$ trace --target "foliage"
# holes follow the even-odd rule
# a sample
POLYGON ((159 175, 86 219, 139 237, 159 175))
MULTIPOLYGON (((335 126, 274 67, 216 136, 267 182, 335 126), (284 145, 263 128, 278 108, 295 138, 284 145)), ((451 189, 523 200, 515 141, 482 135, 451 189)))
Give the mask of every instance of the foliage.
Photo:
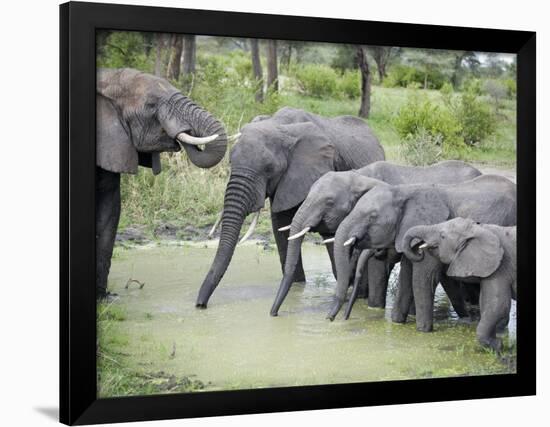
POLYGON ((496 128, 496 117, 490 109, 488 104, 477 95, 476 91, 472 89, 461 92, 457 97, 453 96, 452 92, 443 95, 445 104, 454 116, 460 127, 459 134, 462 140, 468 145, 472 146, 477 144, 495 132, 496 128))
POLYGON ((415 138, 418 134, 426 133, 431 136, 433 141, 436 141, 443 146, 459 145, 461 142, 459 136, 460 126, 448 110, 439 105, 437 105, 428 99, 415 93, 404 106, 400 108, 398 113, 394 120, 394 124, 398 134, 404 139, 411 138, 415 138))
POLYGON ((385 87, 423 88, 427 83, 427 88, 432 89, 439 89, 446 82, 446 76, 437 69, 429 70, 425 72, 415 67, 407 65, 397 65, 392 67, 383 83, 385 87))
POLYGON ((127 67, 139 69, 148 72, 153 72, 154 64, 153 60, 146 55, 143 47, 147 44, 143 33, 135 32, 113 32, 107 36, 103 46, 100 47, 98 54, 97 63, 98 67, 116 68, 127 67))
POLYGON ((319 98, 334 96, 336 94, 338 85, 338 75, 331 67, 324 65, 309 64, 301 67, 296 70, 296 77, 302 90, 306 95, 319 98))
POLYGON ((346 70, 339 79, 338 84, 338 92, 345 97, 350 99, 354 99, 358 98, 361 94, 361 78, 359 70, 346 70))
POLYGON ((442 159, 442 136, 439 132, 435 135, 421 128, 414 134, 409 134, 405 137, 402 149, 402 155, 410 165, 423 166, 430 165, 439 161, 442 159))
POLYGON ((336 52, 330 64, 331 67, 338 70, 343 73, 344 71, 357 69, 358 65, 357 61, 356 54, 357 47, 352 45, 338 45, 336 52))

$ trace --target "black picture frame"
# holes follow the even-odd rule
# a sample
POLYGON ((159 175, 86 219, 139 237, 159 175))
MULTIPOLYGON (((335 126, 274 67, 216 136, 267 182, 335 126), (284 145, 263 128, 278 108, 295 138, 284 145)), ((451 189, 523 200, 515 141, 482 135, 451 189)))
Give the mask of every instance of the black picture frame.
POLYGON ((532 395, 536 393, 536 351, 535 224, 536 52, 536 34, 532 32, 272 15, 121 5, 70 2, 60 5, 60 422, 68 424, 83 424, 133 421, 361 406, 532 395), (100 29, 128 30, 346 43, 468 50, 517 54, 517 124, 518 246, 518 278, 517 373, 513 374, 294 387, 97 399, 96 394, 96 324, 94 198, 95 192, 95 32, 100 29))

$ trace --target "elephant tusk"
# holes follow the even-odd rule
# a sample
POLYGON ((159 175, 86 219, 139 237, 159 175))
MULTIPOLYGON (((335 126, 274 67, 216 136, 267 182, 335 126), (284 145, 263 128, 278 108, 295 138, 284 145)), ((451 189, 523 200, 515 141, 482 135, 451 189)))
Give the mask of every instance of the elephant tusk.
POLYGON ((239 242, 239 244, 241 244, 245 242, 252 235, 257 224, 260 213, 260 211, 257 211, 249 227, 249 228, 245 234, 239 242))
POLYGON ((311 228, 312 227, 305 227, 304 229, 297 233, 293 235, 288 237, 289 242, 290 241, 296 239, 305 235, 311 228))
POLYGON ((418 247, 422 250, 429 247, 429 244, 427 243, 424 243, 418 247))
POLYGON ((180 132, 176 137, 178 141, 192 145, 201 145, 209 143, 217 139, 219 136, 218 134, 210 135, 212 136, 202 137, 194 137, 183 132, 180 132))
POLYGON ((223 211, 222 209, 218 215, 218 216, 214 224, 208 234, 208 238, 212 238, 214 234, 222 219, 223 211))
POLYGON ((350 246, 354 244, 356 240, 356 237, 353 237, 344 242, 343 246, 350 246))
POLYGON ((333 243, 335 240, 334 236, 333 238, 329 238, 322 241, 323 244, 333 243))
POLYGON ((291 226, 292 225, 288 225, 283 227, 278 228, 278 231, 282 232, 285 231, 290 230, 291 226))

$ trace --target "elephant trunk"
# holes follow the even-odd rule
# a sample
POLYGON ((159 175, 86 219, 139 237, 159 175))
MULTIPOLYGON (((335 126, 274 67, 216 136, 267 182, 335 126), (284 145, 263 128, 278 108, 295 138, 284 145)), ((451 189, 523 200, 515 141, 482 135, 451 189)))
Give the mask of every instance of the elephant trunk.
MULTIPOLYGON (((284 268, 284 274, 282 279, 274 302, 270 312, 271 316, 277 316, 279 310, 291 287, 296 267, 300 258, 301 248, 304 236, 299 237, 289 241, 288 244, 286 258, 284 268)), ((306 224, 304 224, 306 210, 303 204, 295 215, 293 219, 289 233, 289 237, 301 231, 305 228, 306 224)))
POLYGON ((423 250, 416 251, 411 245, 414 239, 419 239, 426 242, 426 235, 429 230, 431 226, 415 226, 406 232, 402 242, 403 246, 403 252, 408 259, 414 262, 421 262, 424 258, 424 254, 423 250))
POLYGON ((249 174, 232 173, 225 192, 224 204, 221 225, 220 239, 215 258, 207 275, 200 289, 196 303, 196 307, 201 308, 206 308, 209 299, 222 278, 232 258, 239 236, 241 228, 246 217, 255 207, 257 196, 257 180, 249 174))
POLYGON ((337 284, 334 302, 332 309, 327 317, 332 321, 340 310, 344 303, 351 275, 351 267, 350 258, 351 246, 344 246, 344 243, 351 237, 352 222, 348 221, 349 217, 341 223, 335 235, 334 248, 334 257, 337 274, 337 284))
POLYGON ((204 145, 202 149, 198 146, 185 143, 182 144, 189 158, 194 165, 203 168, 209 168, 214 166, 222 160, 225 154, 228 142, 226 131, 220 121, 207 111, 193 102, 188 98, 181 95, 180 99, 175 102, 175 107, 183 120, 191 126, 191 132, 193 137, 208 137, 214 135, 219 135, 215 140, 204 145))

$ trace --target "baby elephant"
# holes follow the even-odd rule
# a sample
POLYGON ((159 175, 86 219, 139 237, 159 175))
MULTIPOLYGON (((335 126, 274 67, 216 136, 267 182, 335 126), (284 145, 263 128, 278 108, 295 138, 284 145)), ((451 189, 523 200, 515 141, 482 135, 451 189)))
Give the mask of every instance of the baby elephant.
POLYGON ((427 250, 444 264, 448 265, 446 275, 468 282, 477 282, 481 283, 480 306, 481 315, 477 330, 477 337, 481 345, 500 351, 502 347, 502 341, 496 337, 497 324, 508 319, 511 305, 511 298, 516 299, 517 282, 516 237, 516 227, 507 227, 476 223, 469 219, 456 218, 439 224, 427 226, 416 226, 409 229, 404 236, 403 245, 406 253, 414 253, 413 260, 417 261, 423 257, 423 251, 427 250))

